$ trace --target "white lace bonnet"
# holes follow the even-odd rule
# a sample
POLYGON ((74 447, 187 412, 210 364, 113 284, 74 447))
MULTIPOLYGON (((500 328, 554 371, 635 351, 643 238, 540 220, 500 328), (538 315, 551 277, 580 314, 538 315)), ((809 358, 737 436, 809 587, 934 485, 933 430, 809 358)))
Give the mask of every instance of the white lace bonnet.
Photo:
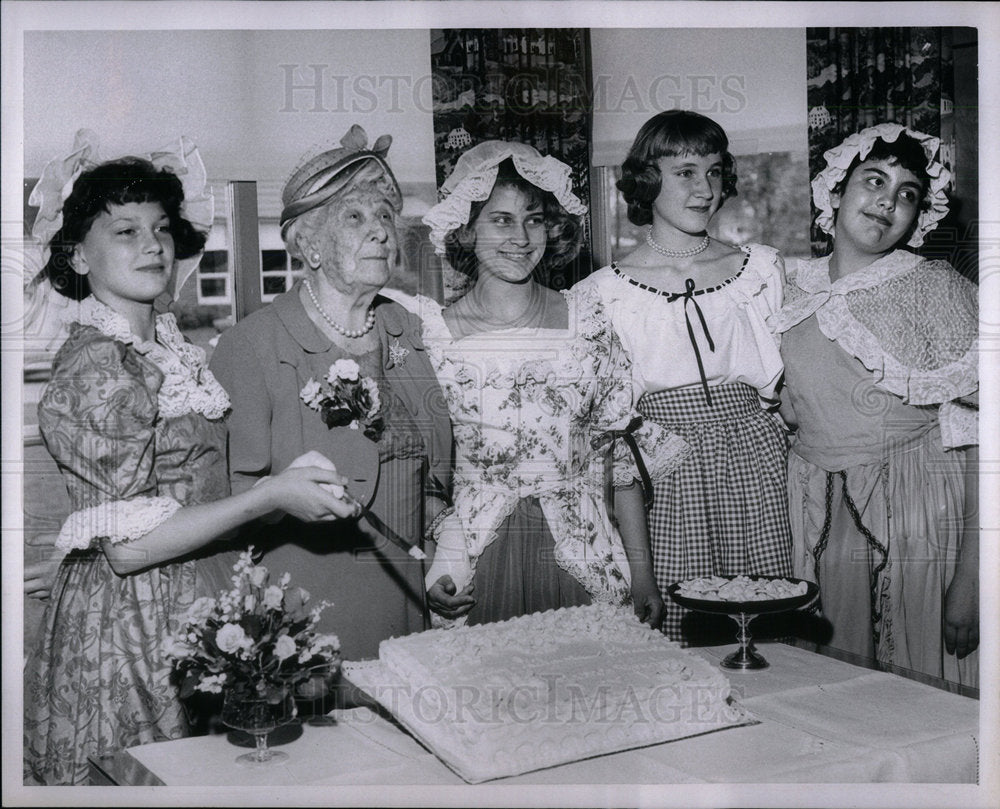
MULTIPOLYGON (((79 129, 76 134, 72 150, 67 156, 54 159, 47 164, 29 197, 28 204, 39 208, 32 229, 32 236, 41 254, 40 268, 45 266, 50 254, 49 242, 63 225, 63 206, 81 173, 100 164, 102 160, 98 155, 98 138, 91 129, 79 129)), ((175 141, 144 156, 159 170, 167 168, 181 180, 184 197, 179 213, 200 232, 206 234, 210 231, 214 218, 214 201, 207 183, 207 175, 197 147, 189 138, 182 136, 175 141)), ((197 268, 202 256, 200 252, 194 256, 176 261, 172 296, 176 297, 185 282, 197 268)))
POLYGON ((926 170, 930 179, 927 195, 931 206, 919 214, 916 227, 908 243, 912 247, 918 247, 923 244, 925 235, 937 227, 938 222, 948 213, 948 199, 944 191, 951 178, 951 172, 936 159, 940 143, 939 139, 930 135, 912 130, 895 123, 886 123, 864 129, 849 136, 839 145, 825 152, 826 168, 819 172, 811 182, 813 202, 819 212, 816 219, 817 226, 825 233, 834 235, 835 210, 831 194, 832 190, 842 181, 856 156, 863 160, 868 155, 877 139, 892 143, 904 132, 921 144, 927 158, 926 170))
POLYGON ((523 143, 492 140, 476 145, 460 156, 453 171, 440 189, 441 201, 427 212, 422 220, 430 229, 430 239, 439 255, 444 254, 447 235, 469 221, 472 203, 487 200, 492 192, 501 162, 510 158, 518 173, 526 180, 544 191, 551 192, 567 212, 574 215, 584 215, 588 209, 573 192, 570 166, 551 156, 542 156, 535 148, 523 143))

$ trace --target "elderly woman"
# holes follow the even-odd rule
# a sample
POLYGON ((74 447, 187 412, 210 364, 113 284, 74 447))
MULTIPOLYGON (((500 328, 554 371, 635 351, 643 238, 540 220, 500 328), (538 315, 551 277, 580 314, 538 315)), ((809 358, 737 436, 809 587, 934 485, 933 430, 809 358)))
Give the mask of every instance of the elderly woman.
POLYGON ((355 124, 336 148, 307 160, 293 174, 283 190, 282 234, 289 254, 304 266, 306 278, 220 336, 210 367, 233 400, 228 422, 230 473, 234 491, 247 490, 308 448, 329 457, 348 480, 348 492, 359 504, 359 519, 317 527, 286 517, 258 522, 253 543, 265 551, 265 564, 278 573, 286 571, 319 602, 322 598, 335 604, 323 613, 321 629, 339 634, 345 659, 375 657, 381 639, 424 629, 423 565, 402 545, 417 545, 447 503, 450 484, 451 432, 447 408, 420 338, 420 320, 380 294, 398 260, 396 220, 403 199, 385 157, 392 138, 383 135, 368 149, 366 132, 355 124))

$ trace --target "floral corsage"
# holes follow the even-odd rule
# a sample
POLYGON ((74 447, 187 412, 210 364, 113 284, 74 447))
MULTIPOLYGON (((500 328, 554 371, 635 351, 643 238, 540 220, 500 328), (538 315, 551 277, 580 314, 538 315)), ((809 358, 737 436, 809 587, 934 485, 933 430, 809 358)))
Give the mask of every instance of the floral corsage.
POLYGON ((319 412, 323 421, 328 427, 347 426, 353 429, 363 429, 364 435, 373 440, 378 440, 382 433, 384 425, 380 410, 381 405, 377 383, 371 378, 362 376, 358 364, 351 359, 340 359, 331 365, 328 373, 321 383, 311 377, 300 392, 300 397, 307 406, 319 412))

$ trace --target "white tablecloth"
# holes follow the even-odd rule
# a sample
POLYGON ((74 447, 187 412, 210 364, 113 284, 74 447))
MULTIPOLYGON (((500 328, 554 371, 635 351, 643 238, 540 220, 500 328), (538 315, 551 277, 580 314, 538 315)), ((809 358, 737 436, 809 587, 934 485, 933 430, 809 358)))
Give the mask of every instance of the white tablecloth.
MULTIPOLYGON (((760 650, 772 665, 763 671, 727 672, 735 695, 762 721, 758 723, 503 779, 502 784, 855 783, 890 782, 976 783, 978 762, 979 702, 893 675, 874 672, 784 644, 762 644, 760 650)), ((169 786, 444 785, 464 782, 399 727, 364 707, 335 712, 336 726, 304 726, 300 737, 278 748, 289 754, 289 761, 258 771, 237 767, 235 757, 244 751, 227 742, 225 735, 193 738, 132 748, 127 752, 169 786)), ((697 651, 716 663, 735 647, 719 647, 697 651)))

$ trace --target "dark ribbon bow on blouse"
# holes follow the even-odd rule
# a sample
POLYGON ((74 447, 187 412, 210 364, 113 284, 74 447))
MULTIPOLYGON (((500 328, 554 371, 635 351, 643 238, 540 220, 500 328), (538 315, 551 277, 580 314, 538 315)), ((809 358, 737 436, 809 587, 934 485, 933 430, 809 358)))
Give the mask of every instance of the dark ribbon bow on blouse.
POLYGON ((710 351, 714 353, 715 347, 704 316, 695 298, 701 291, 696 291, 693 279, 689 278, 685 280, 685 291, 681 293, 675 293, 667 296, 668 303, 684 297, 684 310, 685 320, 690 342, 694 351, 703 389, 709 406, 712 406, 712 399, 699 348, 689 316, 688 305, 692 303, 700 322, 710 351))
POLYGON ((609 510, 613 510, 613 500, 614 494, 613 475, 607 467, 613 462, 615 445, 618 439, 623 439, 632 453, 640 478, 643 491, 644 506, 647 511, 653 506, 653 484, 641 455, 639 448, 633 434, 641 425, 643 420, 641 416, 635 416, 624 429, 605 431, 591 439, 591 445, 595 450, 611 444, 606 460, 605 481, 605 495, 609 510))

